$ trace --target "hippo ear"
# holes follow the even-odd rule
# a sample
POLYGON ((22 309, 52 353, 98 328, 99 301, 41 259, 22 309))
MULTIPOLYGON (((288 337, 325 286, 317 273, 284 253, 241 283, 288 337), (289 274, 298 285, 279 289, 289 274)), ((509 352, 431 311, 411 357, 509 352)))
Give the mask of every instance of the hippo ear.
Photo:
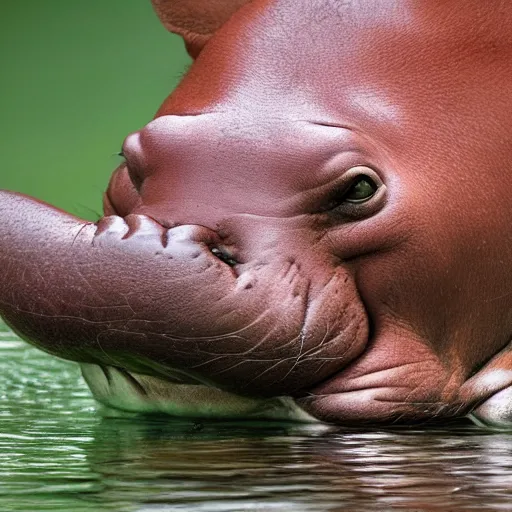
POLYGON ((170 31, 183 37, 189 54, 195 59, 212 34, 225 23, 238 9, 252 0, 151 0, 154 8, 163 25, 170 31))

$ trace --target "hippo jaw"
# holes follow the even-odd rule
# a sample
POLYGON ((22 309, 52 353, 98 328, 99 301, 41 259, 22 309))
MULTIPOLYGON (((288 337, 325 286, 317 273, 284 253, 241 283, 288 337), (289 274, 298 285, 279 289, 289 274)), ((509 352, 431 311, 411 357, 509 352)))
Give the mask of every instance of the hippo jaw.
MULTIPOLYGON (((309 397, 298 400, 289 396, 280 396, 267 398, 238 395, 188 378, 184 384, 181 374, 177 376, 176 382, 134 373, 120 368, 85 364, 81 366, 83 376, 96 400, 107 407, 131 413, 159 413, 177 417, 256 420, 260 419, 314 423, 319 422, 339 423, 342 416, 345 424, 399 423, 401 418, 409 423, 415 417, 415 423, 438 417, 460 416, 463 411, 471 409, 468 403, 464 404, 460 399, 452 404, 433 401, 392 403, 385 400, 385 393, 378 399, 378 388, 363 390, 359 398, 355 393, 347 400, 343 393, 311 393, 309 397), (389 412, 394 404, 395 412, 389 412)), ((479 426, 500 431, 510 431, 512 422, 512 386, 507 385, 511 375, 502 375, 498 385, 492 387, 491 395, 466 416, 479 426)), ((488 369, 487 378, 493 374, 488 369)))
POLYGON ((96 400, 107 407, 131 413, 157 413, 180 417, 226 419, 267 419, 313 423, 319 421, 299 406, 293 398, 285 396, 266 398, 239 395, 199 382, 185 384, 134 373, 119 368, 85 364, 81 364, 82 374, 96 400))

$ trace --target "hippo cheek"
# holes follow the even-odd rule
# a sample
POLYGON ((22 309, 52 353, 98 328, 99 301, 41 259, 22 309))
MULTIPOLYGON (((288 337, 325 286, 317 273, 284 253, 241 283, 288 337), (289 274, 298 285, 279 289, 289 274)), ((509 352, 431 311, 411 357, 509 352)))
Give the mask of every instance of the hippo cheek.
POLYGON ((298 264, 285 260, 236 264, 225 257, 218 234, 202 226, 181 226, 168 230, 145 216, 106 217, 96 225, 84 222, 51 207, 19 195, 2 192, 0 199, 0 262, 3 270, 0 279, 0 313, 21 336, 48 352, 79 362, 113 366, 175 382, 180 379, 197 381, 244 394, 268 396, 293 395, 327 378, 360 354, 367 343, 367 319, 353 283, 343 268, 333 269, 314 282, 298 264))

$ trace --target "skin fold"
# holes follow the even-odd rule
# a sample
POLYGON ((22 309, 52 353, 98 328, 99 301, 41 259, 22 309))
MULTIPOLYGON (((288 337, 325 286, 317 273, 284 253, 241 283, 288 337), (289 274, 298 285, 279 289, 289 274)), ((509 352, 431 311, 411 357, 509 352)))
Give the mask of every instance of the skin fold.
POLYGON ((149 124, 124 140, 124 163, 114 171, 105 195, 105 216, 95 225, 20 194, 0 190, 0 314, 20 336, 49 353, 81 363, 87 381, 98 400, 121 409, 188 415, 286 418, 347 424, 412 423, 469 415, 478 423, 499 429, 512 426, 512 179, 512 5, 506 0, 406 0, 378 1, 292 0, 214 1, 204 10, 198 0, 153 0, 155 10, 167 29, 182 35, 195 63, 149 124))

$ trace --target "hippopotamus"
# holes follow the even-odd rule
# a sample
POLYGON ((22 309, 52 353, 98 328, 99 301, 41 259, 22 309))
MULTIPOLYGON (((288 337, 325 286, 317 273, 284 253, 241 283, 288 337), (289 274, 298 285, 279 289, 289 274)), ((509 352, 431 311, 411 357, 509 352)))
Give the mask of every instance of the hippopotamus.
POLYGON ((211 418, 268 418, 350 425, 409 424, 467 416, 493 429, 512 426, 512 103, 512 4, 506 0, 251 0, 152 0, 161 23, 183 38, 194 63, 148 124, 126 138, 122 146, 123 162, 113 173, 104 197, 104 216, 93 224, 23 195, 2 190, 0 197, 0 314, 25 340, 56 356, 78 362, 96 399, 122 410, 211 418))

